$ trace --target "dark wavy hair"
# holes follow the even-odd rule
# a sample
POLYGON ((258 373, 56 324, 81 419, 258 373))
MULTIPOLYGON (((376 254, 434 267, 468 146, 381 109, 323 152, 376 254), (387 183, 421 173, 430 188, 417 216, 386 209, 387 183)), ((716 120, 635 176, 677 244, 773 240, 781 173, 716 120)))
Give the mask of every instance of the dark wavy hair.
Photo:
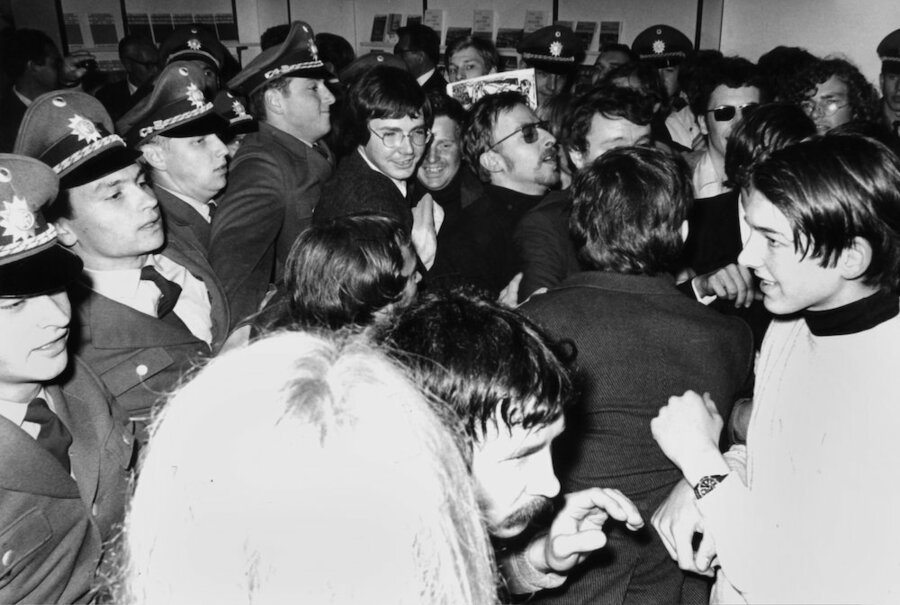
POLYGON ((744 189, 749 185, 750 174, 754 165, 766 159, 774 151, 799 142, 816 134, 815 124, 798 106, 786 103, 764 104, 757 108, 736 127, 727 141, 725 161, 726 184, 731 188, 744 189))
POLYGON ((765 84, 754 64, 748 60, 741 57, 721 57, 710 60, 703 72, 695 74, 695 78, 689 93, 691 108, 694 114, 700 116, 704 115, 708 108, 710 97, 717 87, 722 86, 729 88, 756 87, 761 91, 761 97, 765 95, 765 84))
POLYGON ((799 74, 793 86, 788 93, 790 101, 798 105, 815 94, 818 87, 834 75, 848 87, 848 99, 852 115, 851 119, 861 121, 874 121, 878 119, 879 103, 879 97, 875 88, 862 74, 857 67, 848 61, 840 58, 828 58, 818 60, 810 64, 799 74))
POLYGON ((861 278, 865 284, 895 291, 900 279, 900 158, 885 145, 873 139, 858 135, 828 133, 777 151, 755 168, 752 174, 752 186, 785 215, 792 226, 795 250, 805 256, 820 258, 822 267, 833 266, 841 252, 850 247, 856 237, 864 238, 872 248, 872 260, 861 278))
POLYGON ((306 328, 336 330, 349 325, 364 326, 371 324, 380 310, 401 299, 409 278, 403 274, 405 262, 404 252, 412 254, 409 234, 399 221, 373 213, 362 213, 333 219, 320 224, 315 224, 300 235, 291 248, 284 270, 284 296, 276 303, 262 312, 254 323, 264 332, 278 328, 306 328))
POLYGON ((630 88, 637 91, 649 100, 652 105, 660 104, 657 113, 661 115, 667 115, 671 107, 671 102, 659 76, 658 70, 651 63, 644 61, 638 61, 621 65, 608 72, 599 80, 598 85, 606 85, 630 88))
POLYGON ((348 91, 341 121, 341 131, 347 137, 350 148, 366 144, 370 137, 369 122, 374 119, 424 118, 426 130, 432 126, 432 113, 428 98, 414 77, 407 71, 389 66, 379 65, 367 71, 354 82, 348 91))
POLYGON ((559 137, 564 148, 576 150, 583 153, 587 151, 587 137, 590 132, 594 115, 599 114, 609 119, 621 118, 638 125, 648 125, 653 117, 653 100, 633 89, 606 84, 593 89, 575 99, 565 120, 559 137))
POLYGON ((693 203, 693 190, 688 166, 680 155, 654 148, 638 146, 621 148, 609 151, 581 170, 575 177, 572 187, 573 204, 569 226, 579 257, 585 266, 591 269, 618 273, 651 275, 675 272, 678 268, 684 243, 680 231, 693 203))
POLYGON ((528 108, 527 100, 521 93, 514 91, 503 92, 484 96, 475 103, 470 110, 469 117, 463 132, 462 142, 463 156, 472 170, 476 172, 483 181, 489 181, 490 175, 481 167, 480 158, 483 153, 487 152, 493 143, 493 131, 501 113, 510 111, 520 104, 528 108))
POLYGON ((457 416, 467 436, 478 441, 489 425, 528 428, 552 423, 563 414, 563 410, 575 396, 572 371, 575 355, 574 345, 570 341, 555 342, 519 311, 505 307, 485 297, 460 290, 429 293, 389 321, 378 325, 373 336, 395 358, 409 369, 414 379, 428 393, 451 408, 457 416))

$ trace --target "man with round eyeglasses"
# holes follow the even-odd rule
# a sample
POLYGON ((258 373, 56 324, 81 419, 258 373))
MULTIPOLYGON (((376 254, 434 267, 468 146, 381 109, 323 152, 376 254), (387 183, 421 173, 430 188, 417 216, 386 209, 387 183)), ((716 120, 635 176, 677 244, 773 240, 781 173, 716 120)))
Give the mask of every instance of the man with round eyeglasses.
POLYGON ((760 79, 756 66, 746 59, 735 57, 726 57, 711 65, 702 87, 695 99, 692 108, 697 116, 701 131, 707 138, 707 147, 699 156, 694 166, 692 179, 696 199, 709 198, 725 193, 728 189, 725 172, 725 151, 727 141, 732 131, 762 100, 760 79))
POLYGON ((409 72, 389 66, 376 66, 357 79, 348 92, 341 132, 353 150, 341 160, 333 177, 323 188, 321 198, 313 217, 316 222, 362 212, 374 212, 395 218, 410 231, 419 259, 427 270, 433 264, 436 252, 436 230, 440 228, 442 213, 428 194, 418 199, 410 183, 432 137, 432 118, 430 104, 424 91, 409 72))

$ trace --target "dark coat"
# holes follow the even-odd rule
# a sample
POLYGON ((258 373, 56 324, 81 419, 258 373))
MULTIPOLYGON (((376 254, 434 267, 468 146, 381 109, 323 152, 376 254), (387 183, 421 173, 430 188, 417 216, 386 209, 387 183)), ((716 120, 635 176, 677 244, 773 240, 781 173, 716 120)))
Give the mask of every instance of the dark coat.
POLYGON ((142 97, 137 90, 133 96, 129 90, 128 84, 126 79, 122 79, 105 85, 96 91, 95 96, 101 103, 107 111, 114 122, 116 121, 131 109, 142 97))
POLYGON ((447 82, 439 68, 435 68, 434 73, 429 78, 421 87, 426 93, 440 93, 445 95, 447 94, 446 90, 447 82))
POLYGON ((310 225, 314 209, 319 201, 321 188, 333 171, 333 160, 328 149, 317 152, 291 135, 261 121, 258 132, 247 135, 231 163, 227 187, 220 201, 212 223, 209 250, 209 262, 222 283, 229 301, 232 321, 236 323, 257 311, 271 284, 280 279, 286 259, 296 237, 310 225))
MULTIPOLYGON (((705 274, 730 264, 736 263, 743 246, 740 229, 739 196, 738 191, 730 191, 713 197, 695 200, 689 219, 689 233, 685 246, 685 264, 697 274, 705 274)), ((750 307, 735 308, 731 301, 723 300, 715 300, 710 306, 720 312, 738 317, 747 323, 753 332, 755 349, 759 350, 764 336, 772 317, 761 300, 754 301, 750 307)), ((678 288, 691 297, 695 296, 689 281, 678 288)))
POLYGON ((513 242, 517 255, 520 259, 523 276, 519 290, 519 300, 523 301, 536 290, 543 287, 551 288, 557 285, 568 276, 579 271, 580 267, 574 246, 569 235, 568 226, 572 203, 569 193, 565 191, 556 191, 550 193, 537 205, 526 213, 517 224, 513 236, 513 242))
POLYGON ((27 108, 11 88, 4 91, 2 100, 0 100, 0 153, 12 153, 17 135, 20 126, 27 108))
POLYGON ((164 217, 166 232, 169 237, 175 237, 182 241, 190 244, 202 252, 204 259, 208 257, 209 242, 211 229, 211 225, 190 205, 168 191, 155 185, 153 191, 159 203, 159 207, 164 217))
POLYGON ((103 555, 103 542, 113 539, 123 519, 128 498, 136 447, 130 424, 108 391, 81 360, 73 358, 62 381, 46 387, 57 414, 74 439, 69 449, 72 476, 29 434, 5 418, 0 417, 0 532, 0 603, 67 603, 85 600, 92 586, 103 555))
POLYGON ((315 208, 314 219, 317 223, 338 217, 364 212, 374 212, 397 219, 410 230, 413 222, 410 203, 390 178, 370 167, 358 150, 353 150, 341 160, 333 177, 324 187, 319 205, 315 208))
POLYGON ((74 349, 100 377, 132 420, 137 421, 141 439, 146 438, 143 432, 153 410, 195 365, 218 351, 228 334, 229 324, 228 308, 222 287, 199 251, 169 235, 167 246, 162 251, 162 255, 183 266, 206 285, 210 296, 213 340, 211 346, 196 337, 188 330, 121 304, 91 290, 82 282, 75 283, 70 291, 75 312, 73 331, 78 339, 72 343, 74 349))
MULTIPOLYGON (((619 489, 635 503, 646 522, 682 477, 681 471, 667 459, 651 435, 650 422, 670 396, 683 394, 687 389, 710 393, 727 420, 736 394, 751 374, 753 355, 749 330, 740 321, 717 314, 678 292, 671 277, 614 274, 596 271, 574 274, 548 293, 531 298, 521 309, 557 337, 571 339, 576 345, 582 397, 566 414, 567 430, 554 442, 554 463, 565 493, 597 486, 619 489)), ((620 603, 625 602, 670 604, 680 602, 684 575, 669 556, 657 534, 649 525, 635 534, 617 525, 610 526, 609 545, 576 569, 562 588, 537 595, 535 603, 620 603)))

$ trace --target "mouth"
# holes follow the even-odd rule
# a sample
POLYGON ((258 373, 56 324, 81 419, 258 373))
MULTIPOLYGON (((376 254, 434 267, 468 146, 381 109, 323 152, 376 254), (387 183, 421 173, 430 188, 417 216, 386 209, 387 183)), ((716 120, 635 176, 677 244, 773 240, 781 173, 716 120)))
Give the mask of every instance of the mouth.
POLYGON ((55 355, 59 354, 65 349, 67 341, 68 331, 66 328, 59 337, 36 348, 35 351, 55 355))
POLYGON ((543 153, 541 157, 541 161, 544 162, 556 164, 558 161, 558 153, 555 148, 543 153))
POLYGON ((438 176, 442 174, 446 169, 445 165, 437 164, 431 165, 425 164, 421 167, 424 173, 429 176, 438 176))
POLYGON ((139 228, 142 230, 146 230, 155 229, 160 223, 161 219, 161 215, 158 211, 154 211, 154 218, 146 223, 139 228))

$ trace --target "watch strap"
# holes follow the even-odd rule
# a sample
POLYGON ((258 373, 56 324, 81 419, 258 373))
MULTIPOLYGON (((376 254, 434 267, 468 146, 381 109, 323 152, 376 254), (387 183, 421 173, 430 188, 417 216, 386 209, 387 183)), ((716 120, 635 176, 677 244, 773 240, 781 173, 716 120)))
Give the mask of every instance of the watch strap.
POLYGON ((696 497, 698 499, 702 498, 714 490, 728 475, 726 473, 721 475, 709 475, 702 477, 693 489, 696 497))

